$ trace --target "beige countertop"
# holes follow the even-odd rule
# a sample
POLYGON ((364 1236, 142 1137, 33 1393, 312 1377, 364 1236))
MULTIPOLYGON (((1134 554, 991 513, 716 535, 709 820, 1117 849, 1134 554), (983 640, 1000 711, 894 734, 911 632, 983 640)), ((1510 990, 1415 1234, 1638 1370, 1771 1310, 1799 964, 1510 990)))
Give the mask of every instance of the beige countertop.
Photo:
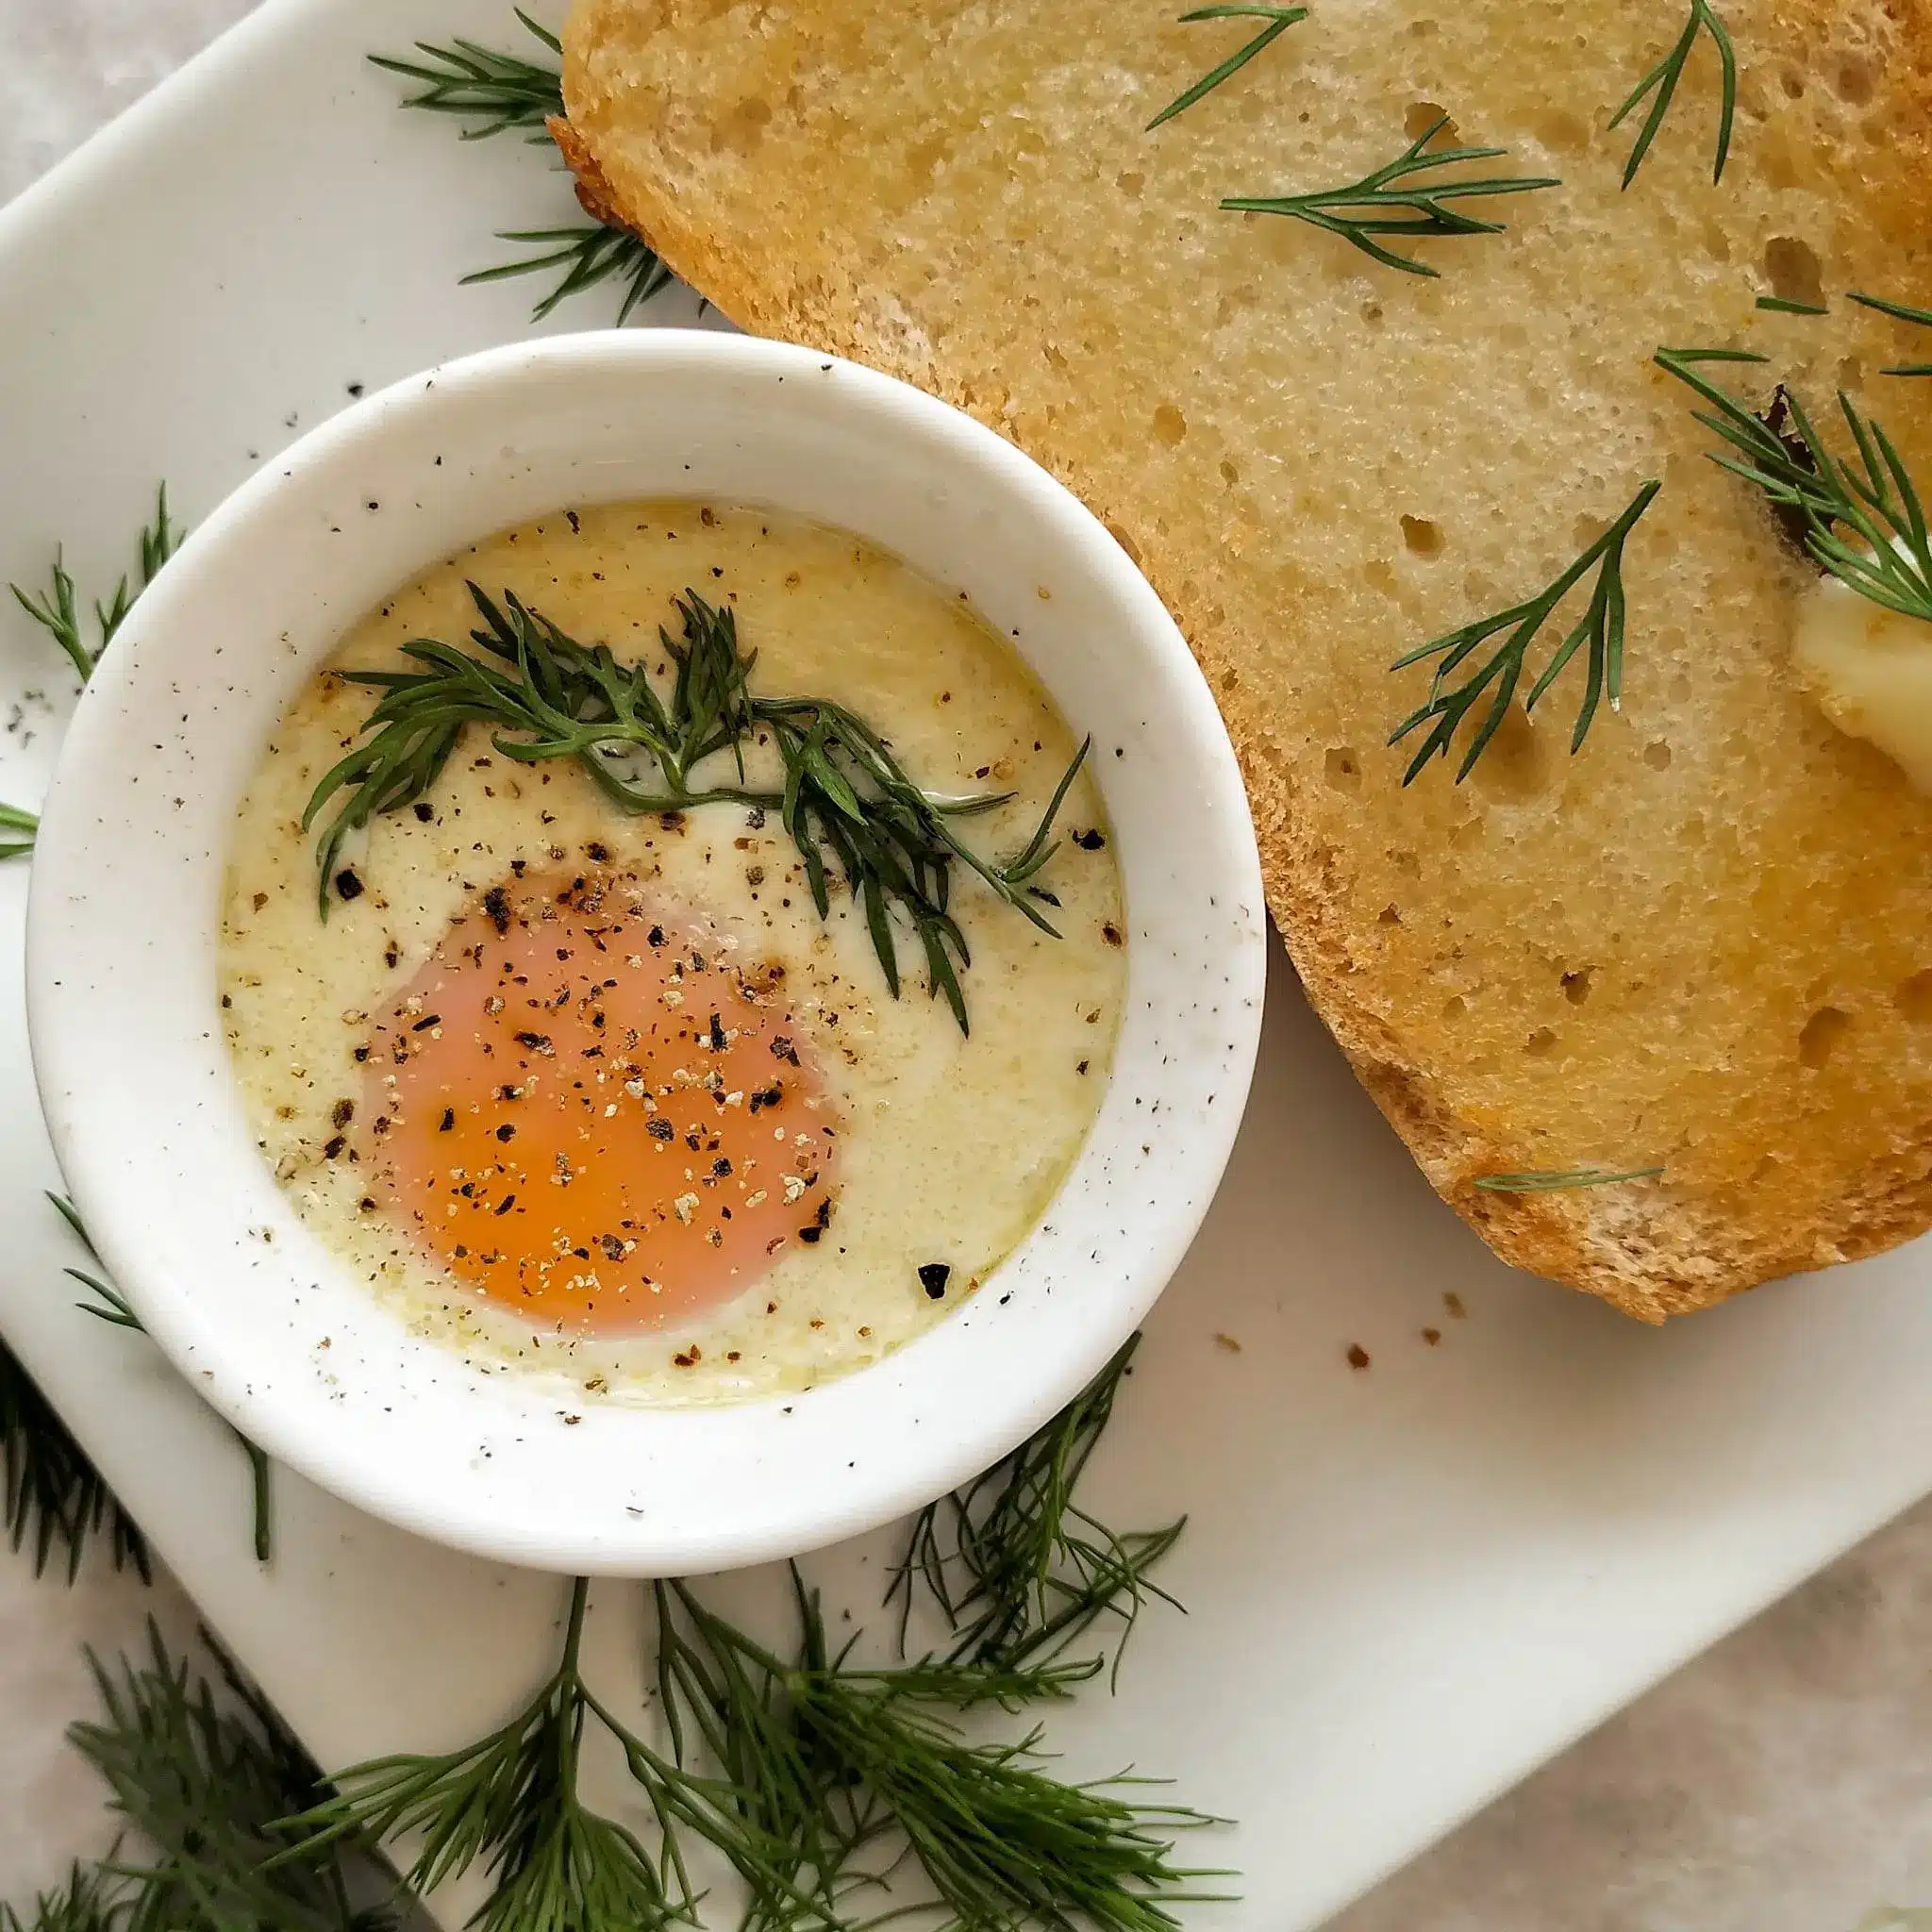
MULTIPOLYGON (((1927 1504, 1667 1682, 1335 1922, 1334 1932, 1905 1932, 1932 1919, 1891 1917, 1879 1907, 1932 1903, 1932 1506, 1927 1504)), ((17 1901, 57 1877, 71 1855, 101 1850, 110 1833, 92 1780, 60 1741, 65 1721, 92 1707, 82 1645, 112 1653, 142 1643, 142 1619, 152 1610, 174 1639, 192 1628, 193 1611, 165 1578, 151 1591, 96 1565, 73 1591, 0 1548, 0 1897, 17 1901)), ((250 0, 0 0, 0 199, 8 198, 247 8, 250 0)), ((477 1, 478 39, 509 14, 477 1)), ((104 267, 103 300, 125 296, 104 267)))

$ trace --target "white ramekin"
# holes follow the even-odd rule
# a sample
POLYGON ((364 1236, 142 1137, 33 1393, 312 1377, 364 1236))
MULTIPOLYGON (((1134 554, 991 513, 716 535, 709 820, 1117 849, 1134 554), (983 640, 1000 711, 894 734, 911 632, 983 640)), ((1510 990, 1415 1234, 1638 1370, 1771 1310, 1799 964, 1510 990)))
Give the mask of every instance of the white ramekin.
POLYGON ((804 1551, 917 1507, 1000 1457, 1076 1391, 1144 1317, 1192 1238, 1220 1177, 1242 1111, 1259 1030, 1265 926, 1257 854, 1237 765, 1206 685, 1162 606, 1101 524, 1030 459, 960 413, 881 375, 798 348, 712 333, 658 330, 546 339, 473 357, 394 385, 305 437, 212 513, 142 597, 80 701, 44 816, 33 866, 28 939, 29 1012, 37 1076, 57 1152, 91 1237, 148 1329, 199 1392, 266 1451, 352 1503, 424 1535, 511 1562, 576 1573, 692 1574, 804 1551), (675 1412, 586 1405, 567 1424, 550 1390, 473 1372, 444 1347, 414 1337, 305 1229, 253 1146, 228 1065, 217 1004, 217 934, 233 811, 278 716, 348 627, 386 593, 477 537, 562 505, 654 496, 761 503, 852 528, 970 599, 1019 645, 1076 731, 1089 733, 1124 875, 1131 931, 1127 999, 1113 1074, 1082 1155, 1038 1229, 958 1313, 880 1364, 797 1396, 675 1412))

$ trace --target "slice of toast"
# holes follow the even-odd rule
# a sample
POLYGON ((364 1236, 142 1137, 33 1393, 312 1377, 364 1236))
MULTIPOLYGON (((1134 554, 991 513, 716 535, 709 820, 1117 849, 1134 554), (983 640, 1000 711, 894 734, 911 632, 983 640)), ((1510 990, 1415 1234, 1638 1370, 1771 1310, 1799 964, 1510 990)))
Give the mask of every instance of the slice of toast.
MULTIPOLYGON (((1325 0, 1186 111, 1146 132, 1156 113, 1266 24, 1251 17, 1178 23, 1179 2, 579 0, 567 30, 565 89, 574 138, 611 206, 736 323, 870 361, 965 408, 1029 451, 1098 510, 1177 616, 1222 705, 1248 779, 1272 908, 1311 999, 1437 1189, 1504 1257, 1657 1322, 1780 1274, 1875 1252, 1932 1224, 1932 807, 1884 756, 1827 724, 1789 663, 1793 604, 1816 578, 1754 491, 1710 465, 1688 391, 1651 365, 1658 344, 1750 346, 1772 366, 1713 371, 1760 401, 1781 376, 1824 419, 1841 384, 1887 425, 1920 475, 1932 480, 1932 388, 1878 372, 1932 354, 1932 336, 1845 302, 1846 290, 1927 301, 1932 0, 1715 0, 1739 60, 1736 132, 1721 182, 1711 179, 1721 99, 1717 45, 1702 35, 1635 182, 1620 185, 1645 108, 1611 133, 1608 118, 1685 25, 1684 0, 1325 0), (1621 712, 1604 707, 1574 757, 1581 656, 1529 717, 1519 705, 1463 785, 1441 760, 1404 787, 1413 739, 1391 749, 1390 732, 1428 695, 1429 667, 1390 670, 1404 651, 1541 591, 1654 479, 1665 485, 1624 553, 1628 633, 1621 712), (1561 177, 1559 186, 1460 205, 1507 230, 1406 242, 1433 278, 1379 264, 1337 234, 1274 214, 1223 212, 1220 199, 1338 188, 1393 159, 1446 114, 1444 140, 1507 152, 1456 173, 1561 177), (1524 1193, 1478 1188, 1483 1176, 1663 1168, 1661 1177, 1524 1193), (1758 296, 1830 304, 1827 317, 1759 311, 1758 296)), ((1532 676, 1580 613, 1575 599, 1529 653, 1532 676)))

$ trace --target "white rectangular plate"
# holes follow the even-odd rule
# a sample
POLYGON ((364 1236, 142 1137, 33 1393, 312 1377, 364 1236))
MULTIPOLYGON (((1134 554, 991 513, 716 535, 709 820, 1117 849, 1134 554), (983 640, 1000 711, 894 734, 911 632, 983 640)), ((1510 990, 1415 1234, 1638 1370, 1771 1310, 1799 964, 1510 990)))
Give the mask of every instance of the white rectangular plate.
MULTIPOLYGON (((1503 1269, 1433 1196, 1277 965, 1256 1093, 1225 1191, 1164 1303, 1091 1482, 1095 1503, 1121 1525, 1191 1518, 1165 1580, 1190 1607, 1145 1618, 1115 1698, 1097 1687, 1051 1727, 1073 1773, 1137 1766, 1174 1776, 1186 1801, 1240 1817, 1208 1859, 1241 1869, 1242 1904, 1199 1909, 1198 1921, 1286 1932, 1315 1923, 1688 1657, 1932 1488, 1932 1305, 1924 1246, 1654 1332, 1503 1269)), ((508 0, 275 0, 0 216, 0 576, 39 585, 58 541, 85 589, 112 583, 162 475, 191 522, 348 391, 527 331, 528 284, 460 289, 457 276, 501 255, 490 230, 572 219, 564 178, 509 138, 463 148, 445 121, 396 111, 397 85, 361 58, 416 37, 511 40, 508 0)), ((1 1325, 200 1604, 325 1763, 463 1740, 498 1718, 546 1668, 561 1591, 554 1580, 471 1562, 378 1525, 284 1474, 274 1564, 250 1559, 244 1469, 228 1437, 142 1340, 77 1315, 59 1269, 76 1257, 41 1190, 58 1184, 31 1090, 18 974, 25 867, 0 873, 1 1325)), ((9 605, 0 615, 0 699, 72 684, 49 643, 9 605)), ((890 1538, 813 1560, 830 1599, 873 1617, 890 1538)), ((598 1591, 592 1668, 637 1674, 639 1592, 598 1591)), ((43 719, 31 745, 0 739, 0 798, 35 799, 58 732, 43 719)), ((615 311, 607 292, 560 311, 552 327, 596 325, 615 311)), ((691 322, 682 295, 649 319, 691 322)))

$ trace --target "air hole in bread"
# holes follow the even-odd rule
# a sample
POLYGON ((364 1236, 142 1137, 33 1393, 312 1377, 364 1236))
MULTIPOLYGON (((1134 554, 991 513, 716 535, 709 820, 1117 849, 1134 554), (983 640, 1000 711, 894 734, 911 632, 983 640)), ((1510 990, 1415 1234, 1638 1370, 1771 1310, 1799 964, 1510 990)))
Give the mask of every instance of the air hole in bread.
POLYGON ((1894 1006, 1907 1021, 1915 1025, 1932 1024, 1932 969, 1916 974, 1901 982, 1894 991, 1893 998, 1894 1006))
POLYGON ((747 157, 759 145, 772 116, 771 104, 754 95, 742 101, 712 127, 710 139, 713 151, 729 151, 747 157))
POLYGON ((1384 311, 1380 303, 1371 300, 1362 304, 1360 310, 1361 317, 1365 324, 1372 327, 1379 327, 1384 318, 1384 311))
POLYGON ((1187 423, 1183 412, 1172 403, 1163 403, 1155 408, 1152 419, 1152 429, 1157 440, 1170 447, 1178 444, 1187 435, 1187 423))
POLYGON ((1232 459, 1223 458, 1219 465, 1219 473, 1224 484, 1232 489, 1239 481, 1239 471, 1232 459))
POLYGON ((1793 68, 1787 68, 1780 74, 1780 81, 1784 92, 1789 98, 1793 100, 1802 99, 1806 91, 1806 78, 1802 72, 1793 68))
POLYGON ((1444 1004, 1442 1009, 1442 1017, 1445 1022, 1453 1022, 1460 1020, 1465 1014, 1467 1009, 1465 1001, 1458 995, 1450 997, 1444 1004))
POLYGON ((1144 186, 1144 175, 1137 171, 1125 171, 1116 177, 1116 186, 1129 198, 1139 198, 1144 186))
POLYGON ((1445 539, 1440 526, 1433 522, 1403 514, 1400 521, 1406 545, 1410 552, 1421 557, 1432 558, 1441 554, 1445 544, 1445 539))
POLYGON ((1802 1065, 1814 1070, 1822 1068, 1828 1062, 1838 1044, 1852 1024, 1850 1016, 1839 1008, 1824 1005, 1813 1012, 1799 1035, 1798 1056, 1802 1065))
POLYGON ((1817 306, 1823 302, 1822 275, 1819 260, 1812 249, 1802 241, 1785 237, 1773 238, 1766 246, 1763 267, 1774 295, 1784 300, 1817 306))
POLYGON ((950 142, 943 137, 921 142, 908 150, 906 160, 908 179, 917 181, 930 181, 936 176, 949 155, 950 142))
POLYGON ((1855 391, 1862 387, 1864 372, 1861 358, 1855 355, 1842 358, 1838 365, 1837 385, 1841 390, 1855 391))
POLYGON ((1474 771, 1471 780, 1486 796, 1505 804, 1529 800, 1542 791, 1549 777, 1549 760, 1544 741, 1546 737, 1519 704, 1511 706, 1474 771))
POLYGON ((1645 746, 1642 754, 1644 762, 1650 768, 1657 771, 1668 770, 1672 762, 1672 753, 1669 743, 1663 741, 1655 741, 1645 746))
POLYGON ((1324 775, 1329 786, 1338 791, 1354 791, 1359 789, 1361 775, 1359 761, 1353 747, 1329 747, 1324 758, 1324 775))
POLYGON ((1533 132, 1545 147, 1558 153, 1580 154, 1590 143, 1590 127, 1581 117, 1566 109, 1558 108, 1541 114, 1533 124, 1533 132))
POLYGON ((1581 1006, 1587 1003, 1591 992, 1593 969, 1583 968, 1562 973, 1559 982, 1566 1001, 1573 1006, 1581 1006))
POLYGON ((1254 284, 1240 284, 1224 291, 1217 304, 1217 325, 1225 326, 1238 312, 1254 308, 1259 299, 1254 284))
POLYGON ((1533 1031, 1525 1041, 1524 1051, 1528 1057, 1546 1057, 1553 1052, 1557 1043, 1557 1036, 1551 1028, 1541 1027, 1533 1031))
POLYGON ((1411 142, 1420 141, 1426 135, 1433 135, 1432 144, 1450 146, 1459 144, 1459 133, 1454 122, 1447 117, 1446 110, 1437 104, 1426 100, 1418 100, 1409 107, 1405 115, 1405 129, 1411 142))
POLYGON ((1397 906, 1391 904, 1384 907, 1378 916, 1378 924, 1385 926, 1399 926, 1402 923, 1401 913, 1397 906))
POLYGON ((1879 64, 1868 55, 1847 55, 1839 61, 1834 77, 1835 89, 1842 100, 1853 105, 1863 106, 1872 100, 1875 92, 1879 64))

